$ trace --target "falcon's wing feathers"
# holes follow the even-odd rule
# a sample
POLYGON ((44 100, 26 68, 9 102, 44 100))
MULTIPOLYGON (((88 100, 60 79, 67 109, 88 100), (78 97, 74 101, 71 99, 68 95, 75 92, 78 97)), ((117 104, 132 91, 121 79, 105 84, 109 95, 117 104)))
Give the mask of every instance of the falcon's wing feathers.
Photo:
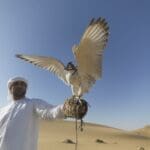
POLYGON ((81 75, 82 87, 82 93, 86 93, 89 92, 89 91, 93 84, 95 84, 95 82, 96 80, 91 76, 87 74, 83 74, 85 75, 81 75))
POLYGON ((73 52, 75 56, 77 62, 78 70, 79 73, 83 79, 84 80, 88 79, 90 75, 91 82, 94 82, 101 77, 102 73, 102 59, 103 49, 105 48, 108 38, 109 33, 108 32, 109 28, 105 19, 102 19, 100 18, 96 20, 94 19, 92 19, 89 25, 85 31, 82 37, 79 45, 75 48, 73 48, 73 52))
POLYGON ((56 75, 67 84, 68 84, 66 80, 65 74, 66 76, 66 71, 64 69, 65 67, 63 63, 56 59, 52 57, 39 56, 25 55, 17 54, 16 57, 17 57, 24 60, 37 66, 47 70, 54 73, 56 75))

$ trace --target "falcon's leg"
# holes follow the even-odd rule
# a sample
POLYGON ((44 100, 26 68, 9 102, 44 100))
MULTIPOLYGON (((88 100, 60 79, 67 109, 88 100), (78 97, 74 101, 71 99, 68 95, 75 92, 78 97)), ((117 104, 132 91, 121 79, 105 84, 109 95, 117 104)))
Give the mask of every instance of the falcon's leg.
POLYGON ((73 86, 72 84, 71 88, 73 96, 74 97, 78 97, 78 88, 79 90, 78 86, 73 86))

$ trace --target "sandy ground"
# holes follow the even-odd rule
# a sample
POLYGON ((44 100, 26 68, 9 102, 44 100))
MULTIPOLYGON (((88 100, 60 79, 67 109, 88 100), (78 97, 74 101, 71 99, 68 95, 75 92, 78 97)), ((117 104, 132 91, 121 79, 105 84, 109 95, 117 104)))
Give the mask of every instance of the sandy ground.
MULTIPOLYGON (((82 133, 79 129, 78 132, 78 150, 138 150, 140 146, 145 148, 145 150, 150 150, 150 127, 148 126, 142 129, 137 130, 133 131, 126 131, 118 129, 105 126, 86 123, 83 131, 82 133), (97 139, 105 141, 103 142, 105 143, 100 143, 96 142, 97 139)), ((38 146, 39 150, 74 150, 76 145, 62 142, 68 139, 71 140, 75 142, 75 122, 65 121, 41 121, 40 127, 39 140, 39 144, 38 146)))

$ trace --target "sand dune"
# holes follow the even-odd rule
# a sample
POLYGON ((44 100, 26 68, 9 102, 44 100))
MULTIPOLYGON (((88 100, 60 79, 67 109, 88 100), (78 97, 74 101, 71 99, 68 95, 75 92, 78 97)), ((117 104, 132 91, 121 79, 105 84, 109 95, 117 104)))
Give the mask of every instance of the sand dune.
MULTIPOLYGON (((78 146, 78 150, 130 150, 137 150, 139 146, 140 147, 144 147, 145 149, 146 150, 150 149, 150 136, 147 135, 147 132, 150 132, 150 128, 146 127, 145 128, 134 131, 130 131, 130 132, 102 125, 98 125, 94 124, 86 123, 84 127, 84 131, 82 133, 79 129, 78 134, 78 142, 79 142, 78 146)), ((75 148, 75 144, 70 144, 63 142, 68 139, 74 142, 75 142, 75 124, 74 122, 66 121, 49 121, 51 122, 45 121, 41 121, 39 139, 39 150, 74 150, 75 148)))
POLYGON ((150 138, 150 125, 146 126, 143 128, 133 131, 133 133, 135 133, 142 136, 146 136, 150 138))

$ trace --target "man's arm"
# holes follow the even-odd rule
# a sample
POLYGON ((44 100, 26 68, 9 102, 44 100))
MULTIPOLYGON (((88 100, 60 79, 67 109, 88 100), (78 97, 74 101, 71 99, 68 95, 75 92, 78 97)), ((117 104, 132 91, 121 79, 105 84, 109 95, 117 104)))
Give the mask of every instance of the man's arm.
POLYGON ((63 104, 61 105, 54 106, 50 104, 49 104, 46 102, 42 100, 38 99, 33 99, 34 107, 33 105, 34 112, 39 118, 48 120, 55 119, 61 119, 65 118, 63 111, 63 104))

